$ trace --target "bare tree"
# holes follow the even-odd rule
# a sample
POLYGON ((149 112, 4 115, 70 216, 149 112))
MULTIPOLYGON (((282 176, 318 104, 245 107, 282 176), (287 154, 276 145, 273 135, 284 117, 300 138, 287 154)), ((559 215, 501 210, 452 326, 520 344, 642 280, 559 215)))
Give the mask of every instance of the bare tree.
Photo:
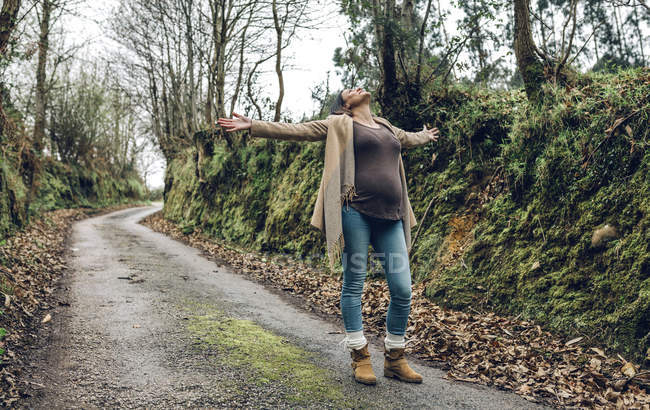
MULTIPOLYGON (((224 139, 230 148, 246 141, 242 138, 219 132, 207 133, 203 130, 216 130, 216 117, 231 114, 246 98, 257 107, 260 118, 267 107, 256 103, 258 92, 252 82, 268 60, 275 58, 277 76, 287 66, 281 51, 287 47, 298 29, 309 29, 309 2, 304 0, 161 0, 154 2, 142 0, 122 0, 118 11, 111 21, 113 38, 126 48, 115 60, 129 73, 127 82, 132 94, 137 95, 140 106, 148 114, 151 124, 150 131, 155 137, 166 159, 171 160, 180 149, 191 144, 196 146, 199 164, 211 157, 213 139, 224 139), (277 42, 271 50, 268 46, 271 37, 277 42)), ((281 98, 276 104, 277 116, 281 111, 281 98)), ((200 166, 197 171, 198 180, 204 180, 200 166)))
POLYGON ((49 38, 52 10, 55 6, 52 0, 42 0, 41 3, 42 8, 39 17, 39 23, 40 30, 38 46, 39 49, 36 76, 35 108, 34 115, 35 119, 33 131, 33 135, 34 147, 37 152, 41 152, 43 148, 43 142, 45 138, 46 114, 46 66, 49 48, 49 38))
POLYGON ((245 57, 247 45, 250 43, 247 40, 247 35, 254 13, 255 8, 251 6, 247 20, 243 28, 241 33, 241 37, 239 47, 239 65, 236 83, 235 82, 234 93, 231 102, 229 114, 232 115, 234 111, 239 98, 239 94, 241 90, 243 80, 244 70, 246 62, 245 57))
POLYGON ((276 58, 275 69, 278 79, 279 92, 275 107, 274 121, 279 121, 280 119, 282 102, 284 97, 284 81, 282 69, 282 37, 284 30, 284 26, 289 13, 288 10, 288 5, 286 8, 287 12, 281 22, 278 13, 277 0, 272 0, 273 21, 277 39, 276 44, 276 58))
POLYGON ((71 8, 80 2, 77 0, 39 0, 41 9, 37 9, 36 16, 38 24, 38 57, 36 69, 36 76, 34 106, 34 125, 32 134, 35 152, 41 152, 46 144, 50 145, 45 133, 46 125, 46 112, 48 104, 48 95, 56 74, 59 65, 73 57, 79 49, 83 47, 84 43, 73 46, 67 49, 52 49, 52 40, 53 28, 62 15, 72 13, 71 8), (52 60, 51 65, 48 70, 48 59, 52 60))
POLYGON ((275 55, 275 72, 278 79, 278 96, 275 103, 274 121, 279 121, 281 117, 281 113, 285 90, 284 88, 283 59, 282 50, 288 47, 296 33, 298 28, 312 28, 318 24, 309 7, 309 1, 305 0, 288 0, 284 1, 272 0, 271 4, 273 28, 276 40, 275 55))

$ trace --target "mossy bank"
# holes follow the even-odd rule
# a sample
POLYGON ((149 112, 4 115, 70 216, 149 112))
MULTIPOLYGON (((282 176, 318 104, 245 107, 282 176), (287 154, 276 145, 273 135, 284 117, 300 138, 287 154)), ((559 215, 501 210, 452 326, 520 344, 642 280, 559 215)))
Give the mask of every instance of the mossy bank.
MULTIPOLYGON (((607 74, 586 73, 568 87, 544 86, 541 104, 531 105, 522 91, 495 91, 458 85, 432 88, 417 109, 423 122, 441 129, 441 142, 403 151, 411 201, 419 224, 411 257, 414 281, 427 283, 427 295, 437 303, 459 309, 492 310, 533 320, 566 335, 585 335, 590 343, 607 346, 631 359, 642 360, 650 346, 650 165, 648 119, 650 112, 650 70, 646 68, 607 74)), ((260 251, 287 252, 301 257, 314 256, 324 265, 325 251, 323 235, 309 225, 322 171, 325 142, 296 142, 238 138, 225 141, 217 135, 201 133, 194 137, 195 146, 181 152, 167 165, 164 216, 191 229, 197 226, 215 237, 260 251)), ((405 130, 415 130, 423 124, 400 124, 398 119, 390 119, 405 130)), ((375 268, 370 275, 381 275, 375 268)))
MULTIPOLYGON (((108 171, 63 163, 49 158, 44 158, 24 151, 20 154, 8 150, 0 152, 0 241, 28 224, 30 219, 46 211, 57 209, 83 207, 97 208, 124 203, 141 201, 145 199, 145 187, 136 170, 127 171, 120 175, 115 175, 108 171)), ((4 141, 4 137, 0 137, 0 141, 4 141)))

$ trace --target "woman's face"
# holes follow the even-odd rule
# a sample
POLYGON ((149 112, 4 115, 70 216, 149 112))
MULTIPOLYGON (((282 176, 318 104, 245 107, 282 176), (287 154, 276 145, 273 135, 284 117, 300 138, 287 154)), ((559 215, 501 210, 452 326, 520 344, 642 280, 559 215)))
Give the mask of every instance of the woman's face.
POLYGON ((343 99, 345 106, 350 109, 363 104, 369 104, 371 95, 370 92, 366 91, 361 87, 344 89, 341 95, 343 99))

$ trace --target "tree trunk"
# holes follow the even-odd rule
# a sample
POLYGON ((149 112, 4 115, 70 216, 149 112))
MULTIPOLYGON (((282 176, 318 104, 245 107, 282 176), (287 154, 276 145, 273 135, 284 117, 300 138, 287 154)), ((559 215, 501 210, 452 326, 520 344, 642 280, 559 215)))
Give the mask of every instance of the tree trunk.
POLYGON ((410 34, 413 30, 414 17, 415 5, 413 0, 404 0, 402 5, 401 12, 401 22, 403 31, 410 34))
POLYGON ((226 74, 225 70, 226 56, 226 44, 224 43, 219 45, 219 56, 217 64, 216 81, 216 109, 218 117, 226 117, 225 108, 225 85, 226 81, 225 78, 226 74))
POLYGON ((247 96, 249 100, 255 108, 257 113, 258 119, 262 120, 263 116, 261 107, 258 103, 253 91, 252 84, 255 73, 258 67, 263 61, 257 61, 249 71, 247 82, 247 96))
MULTIPOLYGON (((0 60, 4 58, 11 34, 15 27, 17 14, 20 8, 21 0, 4 0, 2 6, 0 13, 0 60)), ((0 133, 2 133, 4 129, 6 120, 3 108, 3 87, 2 80, 0 80, 0 133)))
POLYGON ((216 12, 213 31, 215 52, 216 53, 215 62, 215 80, 216 108, 217 117, 225 117, 225 95, 226 57, 226 47, 228 40, 228 26, 226 4, 226 0, 218 0, 215 5, 216 12))
POLYGON ((529 14, 529 0, 514 0, 514 7, 515 28, 514 37, 514 49, 519 70, 523 80, 526 93, 530 100, 537 100, 539 97, 540 87, 544 80, 544 68, 542 62, 537 56, 535 52, 536 47, 533 41, 530 25, 529 14))
MULTIPOLYGON (((238 72, 234 93, 231 102, 229 115, 232 116, 237 102, 239 98, 240 91, 242 86, 245 61, 245 59, 246 33, 250 23, 250 17, 247 23, 242 32, 241 38, 240 49, 240 56, 238 72)), ((252 12, 250 15, 252 16, 252 12)))
POLYGON ((421 80, 421 72, 425 38, 426 28, 432 4, 432 0, 428 0, 424 18, 423 19, 420 27, 418 52, 417 59, 416 79, 415 81, 416 85, 417 95, 420 96, 422 87, 421 80))
POLYGON ((183 11, 185 15, 185 29, 186 39, 187 59, 189 79, 189 87, 188 91, 190 100, 190 110, 191 114, 190 125, 190 134, 196 132, 198 123, 197 119, 198 115, 197 113, 194 65, 194 41, 193 36, 192 11, 194 7, 193 0, 186 0, 183 4, 183 11))
POLYGON ((640 52, 641 56, 641 65, 645 67, 645 57, 643 39, 643 33, 641 29, 640 28, 640 22, 636 6, 633 10, 634 15, 635 27, 636 28, 639 41, 640 52))
MULTIPOLYGON (((214 88, 215 84, 218 52, 217 45, 217 40, 216 27, 213 27, 213 41, 209 50, 209 62, 207 70, 207 89, 205 105, 205 120, 210 129, 214 129, 215 128, 213 116, 215 92, 214 88)), ((214 11, 213 13, 213 19, 214 17, 214 11)))
POLYGON ((283 28, 280 23, 277 11, 277 5, 276 0, 272 0, 272 8, 275 31, 276 31, 276 61, 275 68, 278 79, 279 93, 275 108, 274 120, 275 122, 280 121, 281 110, 284 94, 284 82, 281 64, 282 52, 282 40, 283 28))
POLYGON ((390 115, 396 100, 398 83, 397 82, 395 49, 394 45, 395 39, 394 18, 395 0, 386 0, 383 18, 379 21, 374 23, 383 26, 381 32, 383 36, 378 39, 380 43, 380 58, 383 74, 382 92, 380 96, 380 103, 383 115, 390 115))
POLYGON ((34 148, 36 152, 40 153, 44 146, 46 118, 45 113, 47 102, 46 87, 45 83, 46 77, 46 67, 49 48, 50 17, 52 9, 52 4, 51 0, 43 0, 42 5, 42 12, 40 24, 39 47, 38 59, 36 75, 35 114, 35 119, 33 133, 34 148))
POLYGON ((0 14, 0 57, 5 55, 10 36, 15 27, 17 15, 21 4, 21 0, 4 0, 0 14))

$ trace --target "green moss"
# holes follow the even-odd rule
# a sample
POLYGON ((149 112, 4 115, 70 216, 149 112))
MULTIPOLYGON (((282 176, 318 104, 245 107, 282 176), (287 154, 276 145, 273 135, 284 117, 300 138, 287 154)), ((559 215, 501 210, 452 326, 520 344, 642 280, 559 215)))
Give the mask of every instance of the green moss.
POLYGON ((222 365, 232 366, 250 374, 248 381, 260 386, 270 383, 280 384, 288 390, 287 399, 298 404, 307 404, 317 402, 324 402, 340 407, 348 407, 352 405, 343 395, 341 383, 336 381, 333 373, 314 364, 314 354, 291 344, 285 339, 263 328, 252 321, 233 318, 226 315, 213 305, 188 301, 179 306, 190 313, 187 328, 191 335, 199 341, 202 346, 218 349, 217 361, 222 365))
POLYGON ((27 215, 25 209, 27 204, 26 191, 24 184, 22 180, 10 162, 0 155, 0 238, 4 238, 10 234, 13 230, 23 227, 27 222, 27 215))
MULTIPOLYGON (((649 225, 650 187, 647 119, 649 115, 647 69, 621 73, 620 77, 587 75, 581 91, 550 88, 545 92, 545 102, 537 108, 521 102, 511 121, 512 126, 496 160, 483 162, 484 174, 505 170, 506 189, 493 200, 475 211, 482 217, 473 232, 474 240, 462 257, 463 262, 438 272, 428 286, 427 294, 438 303, 457 308, 476 306, 533 319, 559 332, 589 334, 600 342, 631 357, 639 359, 650 345, 648 339, 650 309, 646 297, 648 285, 645 281, 649 275, 647 230, 649 225), (593 230, 605 224, 616 226, 618 237, 600 246, 591 246, 593 230), (606 130, 617 120, 637 111, 626 123, 610 135, 606 130)), ((454 177, 459 180, 468 176, 467 169, 454 177)), ((417 249, 416 254, 430 252, 425 246, 417 249)), ((460 213, 467 209, 465 204, 455 211, 460 213)))
POLYGON ((115 204, 122 203, 126 200, 137 200, 145 197, 145 189, 139 177, 133 174, 117 177, 105 171, 90 170, 79 166, 74 166, 46 159, 43 165, 43 171, 37 183, 38 188, 34 198, 29 207, 30 215, 37 215, 48 210, 81 206, 86 207, 102 207, 115 204))
MULTIPOLYGON (((8 331, 4 328, 0 327, 0 341, 6 336, 7 332, 8 331)), ((4 354, 5 350, 6 349, 0 348, 0 356, 2 356, 4 354)), ((1 310, 0 313, 2 313, 1 310)))
MULTIPOLYGON (((4 276, 0 276, 0 292, 1 292, 8 295, 12 295, 14 294, 14 290, 12 286, 7 282, 4 276)), ((4 261, 0 260, 0 262, 4 263, 4 261)))
POLYGON ((319 232, 303 222, 310 220, 322 170, 323 143, 315 143, 303 145, 287 141, 278 142, 255 140, 250 145, 233 150, 227 149, 224 143, 214 143, 214 152, 204 172, 205 184, 198 184, 193 148, 183 152, 168 165, 166 198, 164 212, 165 217, 185 225, 201 226, 204 232, 230 243, 242 245, 261 251, 274 250, 303 256, 314 253, 323 253, 324 241, 319 232), (278 175, 276 167, 280 167, 283 172, 278 175), (294 235, 287 236, 286 231, 292 231, 294 235))

